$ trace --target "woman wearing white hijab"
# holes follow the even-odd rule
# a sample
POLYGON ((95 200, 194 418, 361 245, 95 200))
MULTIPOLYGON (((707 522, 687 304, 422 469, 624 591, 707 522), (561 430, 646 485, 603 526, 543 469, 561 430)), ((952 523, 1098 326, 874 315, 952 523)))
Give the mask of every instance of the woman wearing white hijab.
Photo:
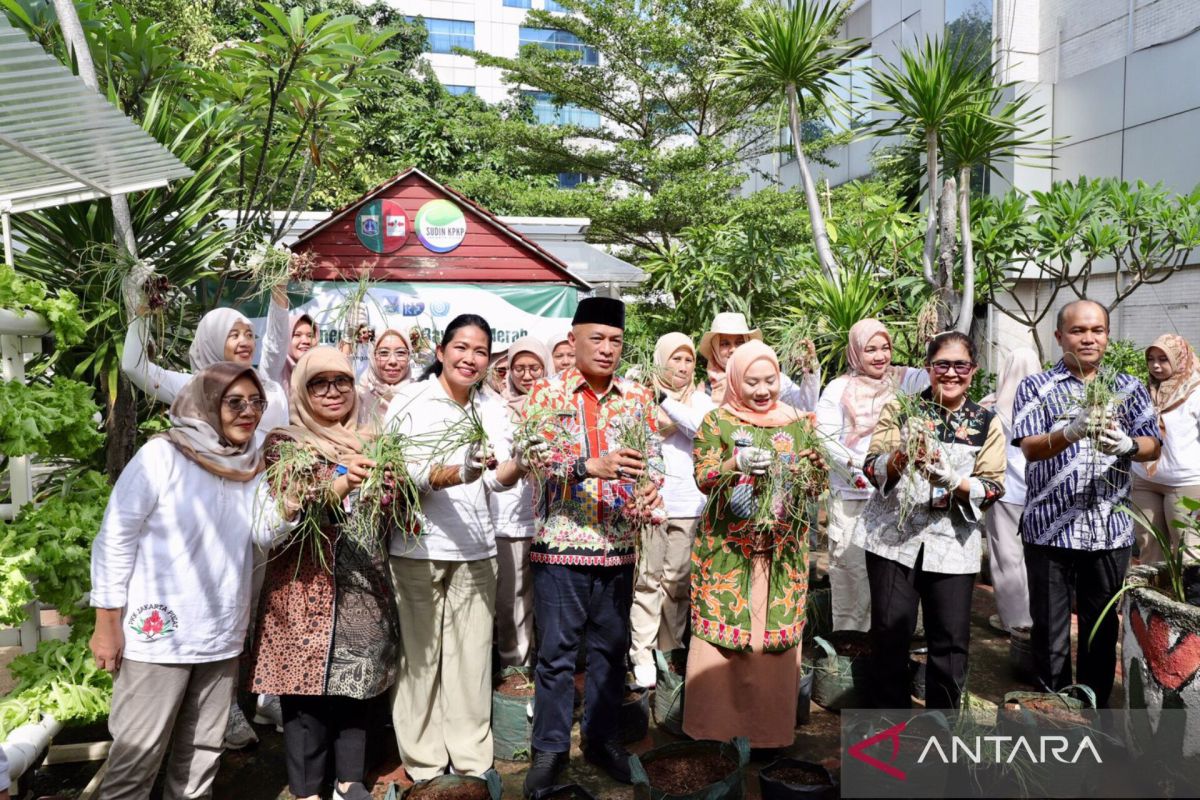
POLYGON ((1018 387, 1023 379, 1042 370, 1037 354, 1032 348, 1020 347, 1007 354, 999 372, 996 391, 981 401, 980 406, 992 409, 1003 425, 1007 459, 1004 494, 985 517, 989 568, 999 614, 990 620, 993 627, 1007 632, 1015 628, 1027 630, 1032 627, 1027 574, 1019 525, 1026 498, 1025 468, 1026 460, 1020 447, 1012 445, 1013 409, 1018 387))
POLYGON ((399 390, 412 381, 412 366, 411 351, 408 339, 399 331, 389 328, 383 332, 370 348, 368 368, 359 379, 358 392, 359 411, 358 424, 372 424, 377 428, 381 427, 389 404, 399 390))
POLYGON ((688 618, 691 581, 691 553, 699 519, 707 501, 695 482, 693 454, 694 440, 706 414, 717 406, 695 384, 696 351, 690 338, 683 333, 671 332, 658 339, 653 356, 655 369, 652 379, 660 406, 659 432, 663 437, 663 456, 666 470, 665 481, 660 492, 664 500, 667 523, 648 530, 643 541, 644 556, 640 561, 631 611, 631 660, 637 684, 652 689, 657 681, 652 649, 671 650, 682 647, 688 618))

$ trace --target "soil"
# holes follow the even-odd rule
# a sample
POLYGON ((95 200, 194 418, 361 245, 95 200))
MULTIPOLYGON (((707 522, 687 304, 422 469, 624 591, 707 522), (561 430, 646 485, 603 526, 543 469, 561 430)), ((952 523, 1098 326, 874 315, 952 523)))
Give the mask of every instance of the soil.
POLYGON ((1004 711, 1011 713, 1023 708, 1037 715, 1043 723, 1065 726, 1088 725, 1089 721, 1086 715, 1073 709, 1068 708, 1059 700, 1052 698, 1033 698, 1005 703, 1003 707, 1004 711))
POLYGON ((490 800, 490 792, 486 783, 478 782, 439 785, 429 784, 414 788, 406 795, 406 800, 490 800))
POLYGON ((793 764, 761 773, 762 777, 766 777, 793 786, 828 786, 834 785, 827 771, 821 768, 813 767, 807 767, 793 764))
POLYGON ((724 756, 713 759, 709 753, 693 752, 685 754, 663 757, 644 764, 651 786, 668 794, 683 794, 692 793, 724 779, 737 769, 737 765, 724 756))
POLYGON ((535 686, 525 675, 517 674, 512 674, 503 678, 496 687, 495 691, 503 696, 514 697, 532 697, 535 693, 535 686))

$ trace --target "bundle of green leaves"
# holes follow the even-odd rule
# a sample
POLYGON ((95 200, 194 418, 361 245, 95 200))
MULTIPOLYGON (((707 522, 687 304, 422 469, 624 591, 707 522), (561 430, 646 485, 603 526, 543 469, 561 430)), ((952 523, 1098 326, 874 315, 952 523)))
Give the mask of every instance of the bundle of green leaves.
POLYGON ((0 382, 0 453, 9 456, 35 455, 45 458, 87 460, 103 445, 103 437, 95 420, 101 409, 94 402, 92 388, 80 382, 56 376, 48 383, 34 383, 27 385, 13 381, 0 382))
POLYGON ((0 308, 11 310, 22 316, 27 312, 39 314, 47 320, 60 348, 70 347, 83 341, 87 327, 79 311, 79 301, 75 294, 62 288, 52 295, 43 283, 17 274, 12 267, 0 264, 0 308))
POLYGON ((0 741, 4 740, 13 729, 27 723, 38 721, 45 713, 64 723, 87 724, 103 718, 109 713, 112 695, 112 675, 97 668, 88 647, 86 638, 74 637, 69 641, 42 641, 34 652, 19 656, 8 667, 17 682, 7 698, 0 702, 0 741))

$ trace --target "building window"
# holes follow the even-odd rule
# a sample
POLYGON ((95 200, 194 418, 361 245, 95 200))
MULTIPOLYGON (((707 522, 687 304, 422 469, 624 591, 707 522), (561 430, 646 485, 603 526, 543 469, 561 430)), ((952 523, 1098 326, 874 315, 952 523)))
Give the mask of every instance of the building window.
POLYGON ((444 87, 448 93, 455 96, 470 95, 475 95, 475 87, 466 85, 444 85, 444 87))
POLYGON ((565 172, 563 173, 558 173, 557 180, 559 189, 571 189, 586 181, 583 173, 577 172, 565 172))
POLYGON ((547 12, 553 12, 570 13, 570 9, 563 6, 554 0, 545 0, 545 5, 544 7, 547 12))
POLYGON ((503 6, 508 7, 515 8, 528 9, 532 8, 532 0, 502 0, 503 6))
MULTIPOLYGON (((471 21, 430 18, 424 18, 424 22, 427 32, 426 52, 448 54, 453 53, 455 48, 474 49, 474 42, 475 24, 471 21)), ((408 17, 409 22, 415 21, 415 17, 408 17)))
POLYGON ((550 93, 537 91, 527 91, 522 93, 532 101, 532 110, 535 120, 539 124, 554 125, 569 125, 587 128, 597 128, 600 124, 600 118, 599 113, 568 104, 560 105, 555 104, 550 93))
POLYGON ((521 26, 519 42, 521 46, 534 45, 547 49, 569 51, 580 53, 580 60, 582 64, 592 66, 599 64, 598 51, 593 47, 586 45, 576 36, 570 32, 551 29, 534 28, 521 26))

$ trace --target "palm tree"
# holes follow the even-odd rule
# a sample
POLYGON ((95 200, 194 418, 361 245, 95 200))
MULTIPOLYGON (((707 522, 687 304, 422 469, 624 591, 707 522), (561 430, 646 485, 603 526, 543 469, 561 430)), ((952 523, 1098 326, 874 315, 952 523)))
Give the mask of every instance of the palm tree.
POLYGON ((925 244, 922 253, 922 266, 926 282, 938 289, 933 267, 937 243, 937 210, 940 191, 939 143, 948 123, 984 92, 989 84, 980 78, 992 74, 992 67, 984 53, 958 39, 951 40, 927 38, 916 50, 902 50, 900 64, 885 62, 867 69, 873 94, 880 98, 872 103, 872 109, 890 116, 874 131, 879 135, 900 134, 924 142, 928 191, 925 244))
POLYGON ((827 116, 841 102, 837 96, 840 78, 847 74, 850 60, 866 47, 858 40, 837 38, 838 29, 849 7, 849 2, 813 4, 804 0, 792 0, 786 3, 770 2, 756 6, 747 13, 744 32, 725 54, 722 74, 736 82, 755 108, 786 99, 790 132, 811 222, 817 258, 824 275, 836 284, 840 283, 840 274, 834 259, 814 180, 803 147, 801 119, 820 113, 827 116))
POLYGON ((975 265, 971 229, 970 200, 971 174, 974 168, 981 167, 998 175, 997 162, 1004 159, 1016 157, 1019 150, 1053 143, 1045 137, 1046 129, 1031 130, 1042 118, 1042 108, 1027 108, 1030 98, 1029 93, 1020 93, 1005 103, 1004 96, 1012 84, 998 85, 985 78, 981 79, 984 91, 967 103, 961 112, 948 120, 942 135, 942 155, 948 171, 957 172, 957 198, 963 266, 963 287, 956 329, 965 334, 969 332, 972 319, 975 293, 975 265))

